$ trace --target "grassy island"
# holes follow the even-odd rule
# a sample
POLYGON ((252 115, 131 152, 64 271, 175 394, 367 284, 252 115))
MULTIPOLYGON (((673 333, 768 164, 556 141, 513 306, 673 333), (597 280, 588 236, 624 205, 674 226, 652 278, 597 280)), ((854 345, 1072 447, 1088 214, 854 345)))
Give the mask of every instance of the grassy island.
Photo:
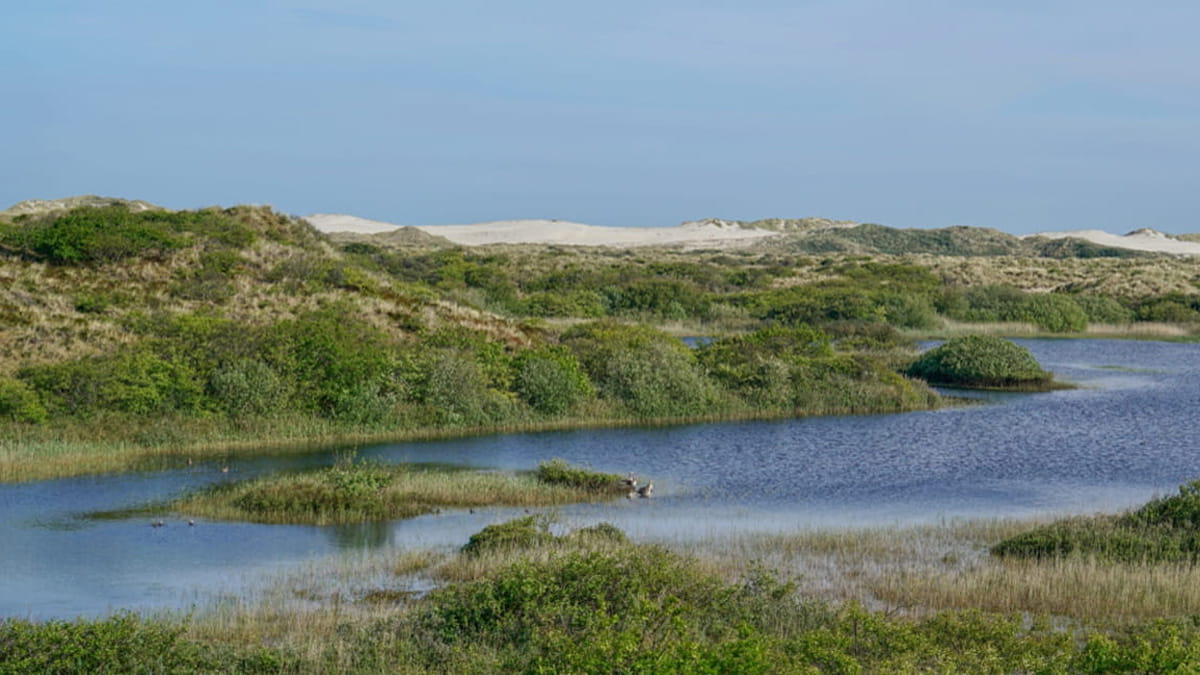
POLYGON ((514 474, 456 469, 397 466, 346 458, 331 467, 297 474, 278 475, 216 486, 173 502, 169 508, 182 513, 208 518, 266 523, 313 524, 319 525, 409 518, 443 509, 494 506, 543 506, 609 499, 626 493, 618 476, 570 466, 560 460, 545 462, 532 474, 514 474))

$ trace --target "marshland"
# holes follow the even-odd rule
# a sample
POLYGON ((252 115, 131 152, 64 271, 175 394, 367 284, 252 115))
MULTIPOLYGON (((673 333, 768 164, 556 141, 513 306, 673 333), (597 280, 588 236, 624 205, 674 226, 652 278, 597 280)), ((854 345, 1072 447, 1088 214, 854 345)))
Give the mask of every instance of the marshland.
POLYGON ((802 244, 721 251, 411 247, 332 240, 295 219, 257 207, 136 215, 120 204, 11 219, 0 226, 2 335, 7 352, 0 375, 0 568, 0 661, 19 672, 115 663, 131 669, 297 672, 608 670, 780 671, 817 670, 1140 671, 1195 667, 1200 656, 1194 520, 1157 521, 1131 535, 1120 514, 1174 494, 1200 475, 1193 410, 1200 393, 1195 261, 1184 258, 1005 256, 810 252, 802 244), (919 365, 941 343, 969 346, 970 381, 940 379, 919 365), (1003 542, 1044 541, 1066 528, 1098 546, 1044 546, 1055 555, 1001 556, 1003 542), (654 495, 628 498, 628 473, 654 495))

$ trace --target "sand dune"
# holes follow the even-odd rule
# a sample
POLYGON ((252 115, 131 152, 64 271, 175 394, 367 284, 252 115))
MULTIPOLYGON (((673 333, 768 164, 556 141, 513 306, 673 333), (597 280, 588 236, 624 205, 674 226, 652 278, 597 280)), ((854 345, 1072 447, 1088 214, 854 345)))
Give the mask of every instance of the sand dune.
MULTIPOLYGON (((673 227, 606 227, 556 220, 508 220, 464 225, 428 225, 415 227, 425 232, 442 237, 461 245, 508 244, 529 243, 586 246, 618 246, 625 247, 671 245, 682 245, 692 247, 719 247, 747 243, 767 237, 780 236, 778 232, 743 228, 735 224, 720 224, 712 222, 693 222, 673 227)), ((398 225, 337 214, 316 214, 307 218, 318 230, 329 232, 377 233, 398 229, 398 225)))
POLYGON ((1200 243, 1179 240, 1151 229, 1143 228, 1124 235, 1117 235, 1098 230, 1082 230, 1055 232, 1046 232, 1028 236, 1039 236, 1053 239, 1070 237, 1088 240, 1098 245, 1144 251, 1159 252, 1186 255, 1200 255, 1200 243))
MULTIPOLYGON (((442 237, 459 245, 518 244, 522 243, 589 246, 615 246, 620 247, 659 246, 710 247, 715 248, 742 245, 769 237, 784 236, 781 232, 742 227, 738 224, 713 219, 689 222, 673 227, 605 227, 558 220, 532 219, 499 221, 462 225, 432 225, 414 226, 419 230, 442 237)), ((1087 240, 1103 246, 1186 255, 1200 255, 1200 243, 1180 240, 1150 229, 1139 229, 1122 236, 1098 230, 1081 230, 1039 233, 1034 235, 1053 239, 1071 237, 1087 240)), ((319 230, 327 232, 351 232, 369 234, 397 230, 399 225, 339 214, 316 214, 306 218, 319 230)))

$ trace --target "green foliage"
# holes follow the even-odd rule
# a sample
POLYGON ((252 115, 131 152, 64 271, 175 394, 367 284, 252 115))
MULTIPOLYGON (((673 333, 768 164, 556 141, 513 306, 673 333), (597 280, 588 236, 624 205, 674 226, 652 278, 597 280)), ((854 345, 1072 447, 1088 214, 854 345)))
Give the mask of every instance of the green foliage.
POLYGON ((1118 516, 1085 517, 1064 519, 1006 539, 992 548, 993 555, 1032 558, 1057 558, 1075 555, 1097 556, 1109 560, 1135 563, 1158 562, 1182 562, 1195 563, 1200 561, 1200 480, 1180 486, 1178 494, 1154 500, 1137 509, 1118 516))
POLYGON ((483 530, 472 535, 467 544, 462 547, 463 552, 470 555, 477 555, 487 551, 526 549, 546 544, 556 539, 549 531, 547 522, 535 516, 528 516, 496 524, 486 526, 483 530))
POLYGON ((430 638, 429 655, 471 645, 485 647, 495 658, 488 669, 510 672, 767 672, 772 643, 758 626, 782 611, 806 621, 808 612, 792 600, 789 587, 731 586, 699 570, 692 561, 653 547, 634 547, 610 553, 572 553, 541 563, 519 563, 486 580, 434 591, 429 608, 417 625, 430 638))
POLYGON ((710 411, 717 391, 698 369, 694 354, 677 339, 646 326, 630 326, 607 321, 577 325, 563 334, 563 342, 574 352, 592 381, 604 396, 622 403, 633 415, 650 418, 658 417, 700 415, 710 411))
POLYGON ((393 400, 390 377, 396 363, 395 351, 385 334, 356 316, 348 306, 331 306, 276 325, 267 344, 266 361, 271 367, 294 383, 297 404, 331 419, 354 423, 368 423, 380 420, 390 410, 393 400))
POLYGON ((42 423, 49 417, 47 411, 41 403, 35 391, 22 381, 0 376, 0 418, 23 423, 42 423))
POLYGON ((294 659, 268 648, 221 648, 187 640, 181 636, 187 626, 142 619, 131 613, 121 613, 102 620, 50 621, 40 623, 14 618, 0 620, 0 671, 7 674, 84 673, 278 673, 292 670, 294 659))
POLYGON ((1080 332, 1086 329, 1088 321, 1087 314, 1071 296, 1049 293, 1047 294, 1031 294, 1025 298, 1009 317, 1032 323, 1049 332, 1080 332))
POLYGON ((619 475, 596 472, 581 468, 572 466, 562 459, 553 459, 539 463, 536 473, 537 479, 547 484, 565 485, 595 491, 613 491, 622 489, 622 480, 619 475))
POLYGON ((499 391, 492 389, 474 353, 457 349, 442 349, 430 352, 423 367, 427 368, 420 400, 433 407, 439 424, 450 426, 482 426, 499 422, 513 415, 512 401, 499 391))
POLYGON ((1051 374, 1043 370, 1028 350, 1007 340, 991 336, 966 336, 949 340, 942 345, 926 352, 908 368, 908 375, 921 378, 931 383, 949 386, 997 388, 1040 388, 1049 385, 1051 374))
POLYGON ((1075 301, 1085 313, 1089 323, 1116 325, 1123 325, 1132 322, 1134 318, 1134 313, 1115 299, 1106 296, 1090 295, 1077 295, 1073 297, 1075 301))
POLYGON ((285 408, 289 401, 288 386, 276 372, 267 364, 255 359, 239 359, 222 365, 213 372, 209 379, 209 392, 215 403, 229 415, 236 418, 250 418, 268 416, 285 408))
POLYGON ((1191 295, 1180 293, 1171 293, 1159 297, 1144 299, 1135 306, 1136 318, 1141 321, 1152 321, 1178 323, 1200 323, 1200 295, 1191 295))
MULTIPOLYGON (((407 510, 398 509, 386 500, 384 490, 395 481, 396 470, 373 462, 354 461, 351 455, 339 459, 334 466, 311 473, 292 477, 262 479, 245 486, 231 504, 251 520, 272 521, 283 519, 289 522, 357 522, 410 516, 429 511, 429 507, 417 506, 407 510)), ((227 486, 216 486, 215 490, 227 490, 227 486)))
POLYGON ((98 207, 82 207, 23 224, 3 233, 3 243, 31 256, 56 264, 109 263, 133 257, 151 257, 183 248, 198 240, 209 241, 232 247, 243 247, 253 242, 255 235, 253 231, 224 212, 213 209, 188 212, 146 211, 134 212, 121 205, 98 207))
POLYGON ((106 410, 141 415, 161 414, 172 411, 186 412, 199 410, 202 404, 203 388, 190 365, 163 356, 145 346, 134 346, 103 356, 89 357, 69 362, 30 367, 19 371, 18 376, 44 397, 53 412, 67 414, 90 414, 106 410))
POLYGON ((546 348, 523 351, 513 359, 514 389, 525 402, 538 412, 547 415, 560 415, 593 396, 595 391, 575 356, 569 351, 562 348, 546 348))
POLYGON ((885 310, 867 290, 836 286, 822 286, 810 285, 790 290, 761 315, 766 320, 787 325, 807 324, 818 325, 828 322, 849 320, 882 322, 885 318, 885 310))

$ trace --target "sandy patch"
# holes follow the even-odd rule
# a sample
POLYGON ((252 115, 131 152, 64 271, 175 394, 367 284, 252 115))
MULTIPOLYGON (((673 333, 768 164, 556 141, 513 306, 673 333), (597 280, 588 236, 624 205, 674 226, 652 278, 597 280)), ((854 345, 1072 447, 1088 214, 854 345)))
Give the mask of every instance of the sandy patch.
POLYGON ((1040 233, 1026 236, 1037 236, 1055 239, 1070 237, 1088 240, 1099 245, 1144 251, 1170 253, 1184 255, 1200 255, 1200 243, 1179 240, 1151 229, 1139 229, 1124 235, 1117 235, 1098 230, 1082 230, 1040 233))

